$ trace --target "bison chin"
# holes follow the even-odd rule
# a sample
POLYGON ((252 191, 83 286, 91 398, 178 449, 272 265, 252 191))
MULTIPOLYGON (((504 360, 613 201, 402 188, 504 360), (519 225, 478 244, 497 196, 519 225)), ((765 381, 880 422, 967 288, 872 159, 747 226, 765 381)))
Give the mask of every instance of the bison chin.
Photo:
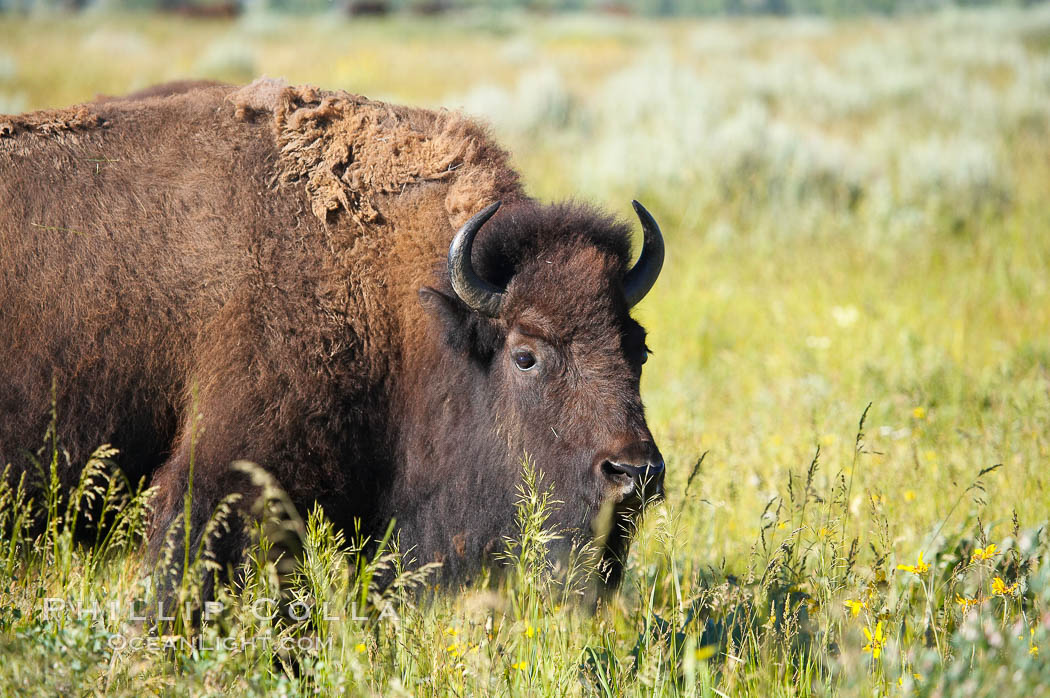
MULTIPOLYGON (((544 527, 545 531, 557 533, 560 537, 548 547, 548 561, 564 581, 578 583, 583 579, 589 580, 581 590, 585 604, 606 599, 618 590, 624 579, 631 543, 639 529, 647 512, 664 499, 663 477, 645 478, 628 492, 614 496, 596 497, 589 502, 576 507, 561 505, 544 527)), ((556 488, 551 492, 555 500, 572 501, 561 492, 556 488)))
POLYGON ((664 499, 662 479, 650 483, 646 482, 618 501, 611 499, 606 500, 592 519, 590 525, 596 547, 602 552, 598 568, 601 595, 605 595, 616 591, 622 582, 632 539, 640 526, 645 512, 652 505, 664 499))

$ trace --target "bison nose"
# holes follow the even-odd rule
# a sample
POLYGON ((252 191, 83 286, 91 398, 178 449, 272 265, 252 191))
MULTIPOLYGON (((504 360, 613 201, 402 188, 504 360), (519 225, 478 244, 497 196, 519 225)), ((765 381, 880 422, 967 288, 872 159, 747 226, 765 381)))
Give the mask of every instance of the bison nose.
POLYGON ((603 464, 603 470, 609 477, 616 477, 619 475, 625 475, 635 480, 642 480, 653 478, 662 477, 664 468, 664 464, 662 460, 654 462, 647 462, 639 464, 614 460, 606 460, 603 464))
POLYGON ((633 444, 612 456, 608 456, 601 462, 601 470, 606 477, 615 482, 630 482, 641 484, 661 485, 664 477, 664 460, 659 451, 653 443, 646 441, 633 444))

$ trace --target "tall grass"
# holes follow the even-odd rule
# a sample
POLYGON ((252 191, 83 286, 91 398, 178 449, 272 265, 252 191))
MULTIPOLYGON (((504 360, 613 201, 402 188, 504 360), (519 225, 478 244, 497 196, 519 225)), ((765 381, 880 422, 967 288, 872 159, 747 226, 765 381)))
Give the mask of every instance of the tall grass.
MULTIPOLYGON (((1050 595, 1047 532, 1050 399, 1050 14, 1038 9, 953 12, 892 21, 746 20, 677 23, 473 16, 436 23, 248 19, 237 23, 167 24, 148 18, 0 19, 0 97, 30 107, 66 104, 196 72, 240 81, 247 55, 256 71, 409 103, 463 107, 488 118, 538 196, 580 195, 628 215, 631 197, 645 201, 668 236, 668 260, 661 282, 637 310, 655 351, 642 380, 649 421, 668 463, 667 499, 645 518, 631 552, 621 593, 598 601, 584 592, 596 562, 587 548, 566 559, 543 554, 564 532, 550 530, 543 462, 523 468, 517 533, 504 550, 505 575, 457 590, 437 589, 393 534, 369 541, 357 531, 337 531, 318 510, 293 523, 305 551, 290 571, 273 540, 283 529, 259 526, 238 587, 219 591, 224 610, 204 624, 198 645, 178 643, 188 626, 161 631, 105 604, 151 598, 154 580, 137 553, 150 494, 112 475, 110 450, 99 450, 73 497, 28 497, 25 482, 6 476, 0 489, 0 693, 503 695, 1039 695, 1050 682, 1050 595), (72 533, 92 502, 116 533, 75 545, 72 533), (300 616, 253 612, 260 597, 300 616), (30 513, 52 511, 47 528, 29 527, 30 513), (67 601, 61 612, 44 614, 48 597, 67 601), (222 645, 222 638, 259 638, 272 640, 222 645)), ((181 539, 172 547, 188 565, 185 595, 208 571, 207 547, 186 549, 181 539)), ((38 456, 44 478, 63 451, 51 438, 38 456)))

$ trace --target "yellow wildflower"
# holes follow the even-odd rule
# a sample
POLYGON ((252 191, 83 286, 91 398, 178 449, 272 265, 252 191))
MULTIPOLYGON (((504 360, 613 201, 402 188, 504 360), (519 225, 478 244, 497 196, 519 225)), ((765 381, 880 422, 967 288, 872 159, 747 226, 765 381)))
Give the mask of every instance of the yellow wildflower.
POLYGON ((458 629, 450 626, 450 627, 446 628, 445 633, 445 634, 455 637, 458 633, 458 629))
POLYGON ((834 531, 825 527, 821 527, 818 532, 819 537, 830 537, 834 531))
POLYGON ((913 490, 907 489, 903 494, 904 498, 906 502, 911 502, 916 499, 916 495, 913 490))
POLYGON ((461 652, 459 646, 454 643, 448 646, 447 646, 446 650, 451 656, 456 657, 460 656, 461 652))
POLYGON ((355 645, 355 649, 357 653, 363 653, 367 650, 366 645, 362 643, 359 643, 355 645))
POLYGON ((697 648, 694 652, 694 656, 697 661, 705 661, 714 655, 716 651, 716 647, 713 645, 708 645, 697 648))
POLYGON ((912 411, 912 416, 918 420, 922 420, 926 418, 926 412, 925 408, 921 406, 916 406, 912 411))
POLYGON ((985 548, 976 548, 971 558, 971 562, 973 562, 989 560, 997 554, 997 548, 996 544, 990 544, 985 548))
POLYGON ((844 606, 849 609, 852 617, 857 617, 862 609, 867 609, 867 603, 862 601, 850 600, 848 599, 844 601, 844 606))
POLYGON ((997 576, 993 578, 991 586, 993 593, 1000 596, 1013 595, 1016 591, 1018 587, 1018 583, 1007 586, 1004 580, 1000 577, 997 576))
POLYGON ((528 665, 526 661, 521 661, 512 663, 511 668, 515 670, 519 670, 523 671, 527 669, 528 665))
POLYGON ((877 660, 879 658, 886 639, 883 633, 883 622, 878 621, 874 635, 866 626, 863 631, 869 643, 863 649, 863 651, 871 653, 873 658, 877 660))
MULTIPOLYGON (((921 682, 923 677, 919 674, 913 672, 912 675, 913 680, 917 682, 921 682)), ((898 678, 898 683, 897 681, 899 687, 903 687, 903 675, 898 678)))
POLYGON ((929 571, 930 567, 923 559, 923 553, 920 551, 916 565, 897 565, 897 569, 913 573, 917 575, 922 575, 929 571))
POLYGON ((961 608, 964 613, 970 608, 979 604, 979 599, 975 598, 967 598, 957 594, 955 601, 961 608))
POLYGON ((1033 656, 1038 656, 1039 652, 1039 647, 1035 645, 1031 645, 1029 648, 1029 654, 1033 656))
POLYGON ((533 626, 529 625, 525 629, 524 633, 527 638, 533 638, 536 632, 533 626))

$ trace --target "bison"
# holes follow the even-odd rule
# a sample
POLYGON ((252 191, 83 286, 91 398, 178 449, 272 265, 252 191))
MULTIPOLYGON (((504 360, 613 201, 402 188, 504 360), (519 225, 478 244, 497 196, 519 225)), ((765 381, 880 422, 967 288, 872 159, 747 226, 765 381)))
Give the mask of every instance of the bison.
MULTIPOLYGON (((41 487, 30 455, 52 424, 66 454, 58 469, 63 487, 72 488, 93 448, 107 442, 119 449, 119 465, 133 482, 144 478, 157 488, 147 543, 155 557, 169 532, 181 528, 186 494, 191 491, 190 538, 199 542, 212 511, 225 496, 252 489, 233 461, 251 460, 269 471, 301 511, 318 504, 337 526, 378 536, 395 520, 402 548, 419 562, 440 561, 445 580, 468 580, 512 532, 522 457, 532 458, 559 501, 552 522, 572 538, 589 536, 598 512, 613 509, 625 518, 604 540, 608 586, 616 587, 643 490, 661 492, 664 463, 643 414, 638 384, 647 355, 645 330, 628 314, 656 282, 665 253, 657 222, 636 202, 645 241, 638 261, 631 265, 629 227, 589 206, 574 203, 542 204, 527 196, 505 153, 477 123, 457 113, 395 106, 344 93, 261 79, 250 85, 182 84, 66 109, 0 117, 0 446, 0 459, 41 487)), ((235 565, 250 538, 235 530, 218 547, 221 563, 235 565)))

